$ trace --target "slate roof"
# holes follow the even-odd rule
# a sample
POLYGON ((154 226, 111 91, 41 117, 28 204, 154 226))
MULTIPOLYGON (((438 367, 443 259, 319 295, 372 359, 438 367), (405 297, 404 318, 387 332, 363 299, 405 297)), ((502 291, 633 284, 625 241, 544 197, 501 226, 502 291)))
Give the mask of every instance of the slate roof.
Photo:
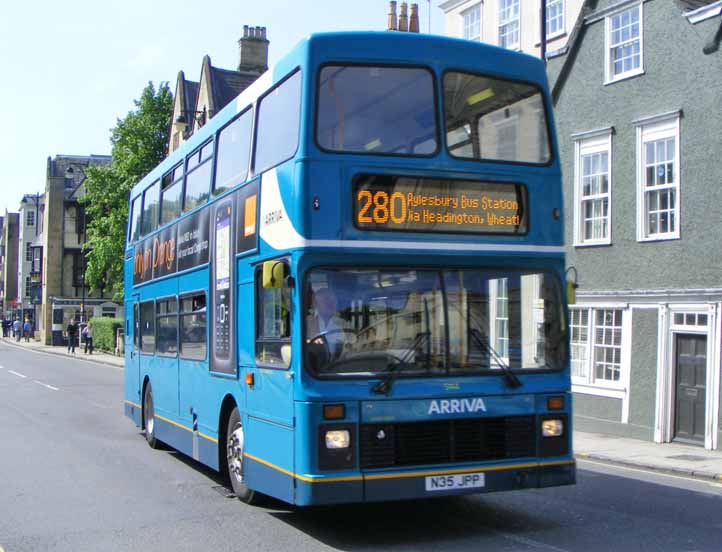
POLYGON ((184 102, 185 104, 183 108, 186 113, 192 113, 195 109, 197 101, 199 89, 199 82, 184 79, 183 77, 182 85, 184 89, 184 102))
POLYGON ((213 96, 213 102, 216 112, 219 111, 239 95, 245 89, 257 79, 259 75, 258 73, 243 72, 223 69, 214 67, 210 64, 211 80, 212 78, 211 88, 213 96))

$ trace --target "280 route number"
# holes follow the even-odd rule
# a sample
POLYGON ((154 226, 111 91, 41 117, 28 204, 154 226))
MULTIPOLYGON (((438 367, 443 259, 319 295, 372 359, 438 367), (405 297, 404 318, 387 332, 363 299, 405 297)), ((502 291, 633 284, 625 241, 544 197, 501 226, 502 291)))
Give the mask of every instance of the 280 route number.
POLYGON ((390 196, 387 192, 379 190, 373 193, 368 190, 360 190, 357 194, 357 203, 361 205, 357 217, 357 222, 359 225, 372 224, 387 224, 390 219, 392 223, 402 225, 406 219, 407 209, 406 198, 402 192, 393 192, 390 196))

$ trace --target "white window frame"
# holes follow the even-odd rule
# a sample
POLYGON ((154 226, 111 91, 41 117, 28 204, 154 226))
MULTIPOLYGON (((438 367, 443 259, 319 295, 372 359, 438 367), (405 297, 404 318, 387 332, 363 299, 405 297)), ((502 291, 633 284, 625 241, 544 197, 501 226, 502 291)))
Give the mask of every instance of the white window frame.
POLYGON ((497 25, 498 42, 499 46, 511 50, 520 50, 521 32, 521 19, 520 15, 521 5, 521 0, 499 0, 497 16, 498 14, 498 27, 497 25), (516 23, 516 27, 517 39, 515 43, 511 43, 506 45, 502 45, 502 28, 513 23, 516 23), (506 1, 510 4, 516 3, 516 17, 502 19, 502 14, 514 12, 512 7, 506 8, 506 1))
POLYGON ((637 3, 632 5, 625 5, 624 7, 609 14, 605 18, 605 85, 610 84, 636 76, 644 73, 644 40, 643 11, 643 0, 641 0, 637 3), (613 61, 611 55, 612 44, 611 43, 611 33, 612 35, 611 22, 612 18, 625 12, 635 9, 639 10, 639 52, 640 60, 639 67, 632 70, 620 73, 615 75, 613 71, 613 61))
POLYGON ((500 359, 507 365, 509 364, 508 348, 509 346, 509 311, 508 278, 499 278, 489 281, 489 318, 490 322, 489 335, 492 346, 498 353, 500 359), (505 335, 497 331, 497 322, 506 320, 506 331, 505 335), (506 301, 506 317, 500 316, 499 309, 499 301, 506 301), (505 296, 500 293, 500 288, 499 284, 501 280, 506 280, 506 294, 505 296), (498 347, 498 340, 506 340, 507 346, 505 351, 498 347))
POLYGON ((578 247, 602 245, 610 245, 612 233, 612 202, 613 180, 612 127, 606 129, 575 135, 574 188, 574 246, 578 247), (589 239, 584 238, 584 216, 582 205, 584 198, 583 194, 582 173, 582 156, 607 152, 608 166, 608 193, 598 196, 602 198, 606 194, 608 204, 607 219, 607 234, 605 238, 589 239))
POLYGON ((626 304, 603 304, 585 305, 569 305, 570 310, 587 310, 588 323, 587 330, 586 359, 586 375, 582 377, 572 375, 572 392, 618 399, 623 399, 622 412, 622 423, 627 423, 629 414, 628 393, 630 379, 632 327, 632 312, 626 304), (596 330, 596 313, 600 310, 616 310, 621 312, 621 331, 619 379, 615 381, 595 378, 594 354, 595 350, 594 342, 596 330))
POLYGON ((547 42, 565 34, 566 29, 565 28, 565 0, 546 0, 546 38, 547 42), (550 4, 557 4, 561 4, 561 22, 560 27, 557 31, 553 32, 549 32, 550 22, 550 4))
POLYGON ((637 203, 637 240, 641 242, 680 239, 681 216, 680 183, 681 170, 680 125, 680 111, 640 120, 636 125, 637 203), (675 138, 674 159, 674 186, 665 185, 654 187, 652 190, 675 189, 675 203, 674 207, 675 221, 674 231, 670 232, 651 234, 647 232, 647 189, 645 185, 646 165, 646 143, 669 138, 675 138))
POLYGON ((26 226, 30 227, 34 227, 35 225, 35 213, 33 210, 30 210, 26 211, 26 226))
POLYGON ((481 3, 478 3, 461 12, 462 26, 462 37, 467 40, 477 41, 481 41, 481 3), (467 19, 473 14, 476 14, 476 25, 477 23, 478 34, 472 35, 469 32, 472 26, 467 19))

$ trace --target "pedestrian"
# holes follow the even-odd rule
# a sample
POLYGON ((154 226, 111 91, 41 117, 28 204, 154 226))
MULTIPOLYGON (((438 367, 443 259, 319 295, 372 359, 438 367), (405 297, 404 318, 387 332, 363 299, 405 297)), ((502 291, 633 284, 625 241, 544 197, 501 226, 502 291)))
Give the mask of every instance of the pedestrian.
POLYGON ((25 322, 23 326, 23 331, 26 343, 27 342, 29 342, 32 329, 32 326, 29 319, 26 318, 25 322))
POLYGON ((10 325, 10 322, 4 317, 2 321, 2 331, 3 337, 8 337, 10 325))
POLYGON ((75 351, 77 332, 78 329, 74 318, 71 318, 68 325, 66 329, 66 333, 68 342, 68 353, 75 354, 75 351))
POLYGON ((20 321, 17 317, 13 323, 12 329, 13 331, 13 337, 19 342, 21 338, 21 325, 20 321))
POLYGON ((83 330, 83 335, 85 340, 84 353, 92 355, 93 347, 93 335, 92 324, 90 319, 87 324, 83 330))

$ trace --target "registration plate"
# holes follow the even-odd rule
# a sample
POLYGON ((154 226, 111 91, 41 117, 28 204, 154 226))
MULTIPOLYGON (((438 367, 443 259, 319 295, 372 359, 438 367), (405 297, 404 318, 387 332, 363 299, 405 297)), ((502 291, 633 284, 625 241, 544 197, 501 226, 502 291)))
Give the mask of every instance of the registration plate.
POLYGON ((425 478, 425 485, 426 491, 441 491, 457 489, 483 488, 485 484, 484 473, 463 473, 459 474, 436 476, 429 476, 425 478))

